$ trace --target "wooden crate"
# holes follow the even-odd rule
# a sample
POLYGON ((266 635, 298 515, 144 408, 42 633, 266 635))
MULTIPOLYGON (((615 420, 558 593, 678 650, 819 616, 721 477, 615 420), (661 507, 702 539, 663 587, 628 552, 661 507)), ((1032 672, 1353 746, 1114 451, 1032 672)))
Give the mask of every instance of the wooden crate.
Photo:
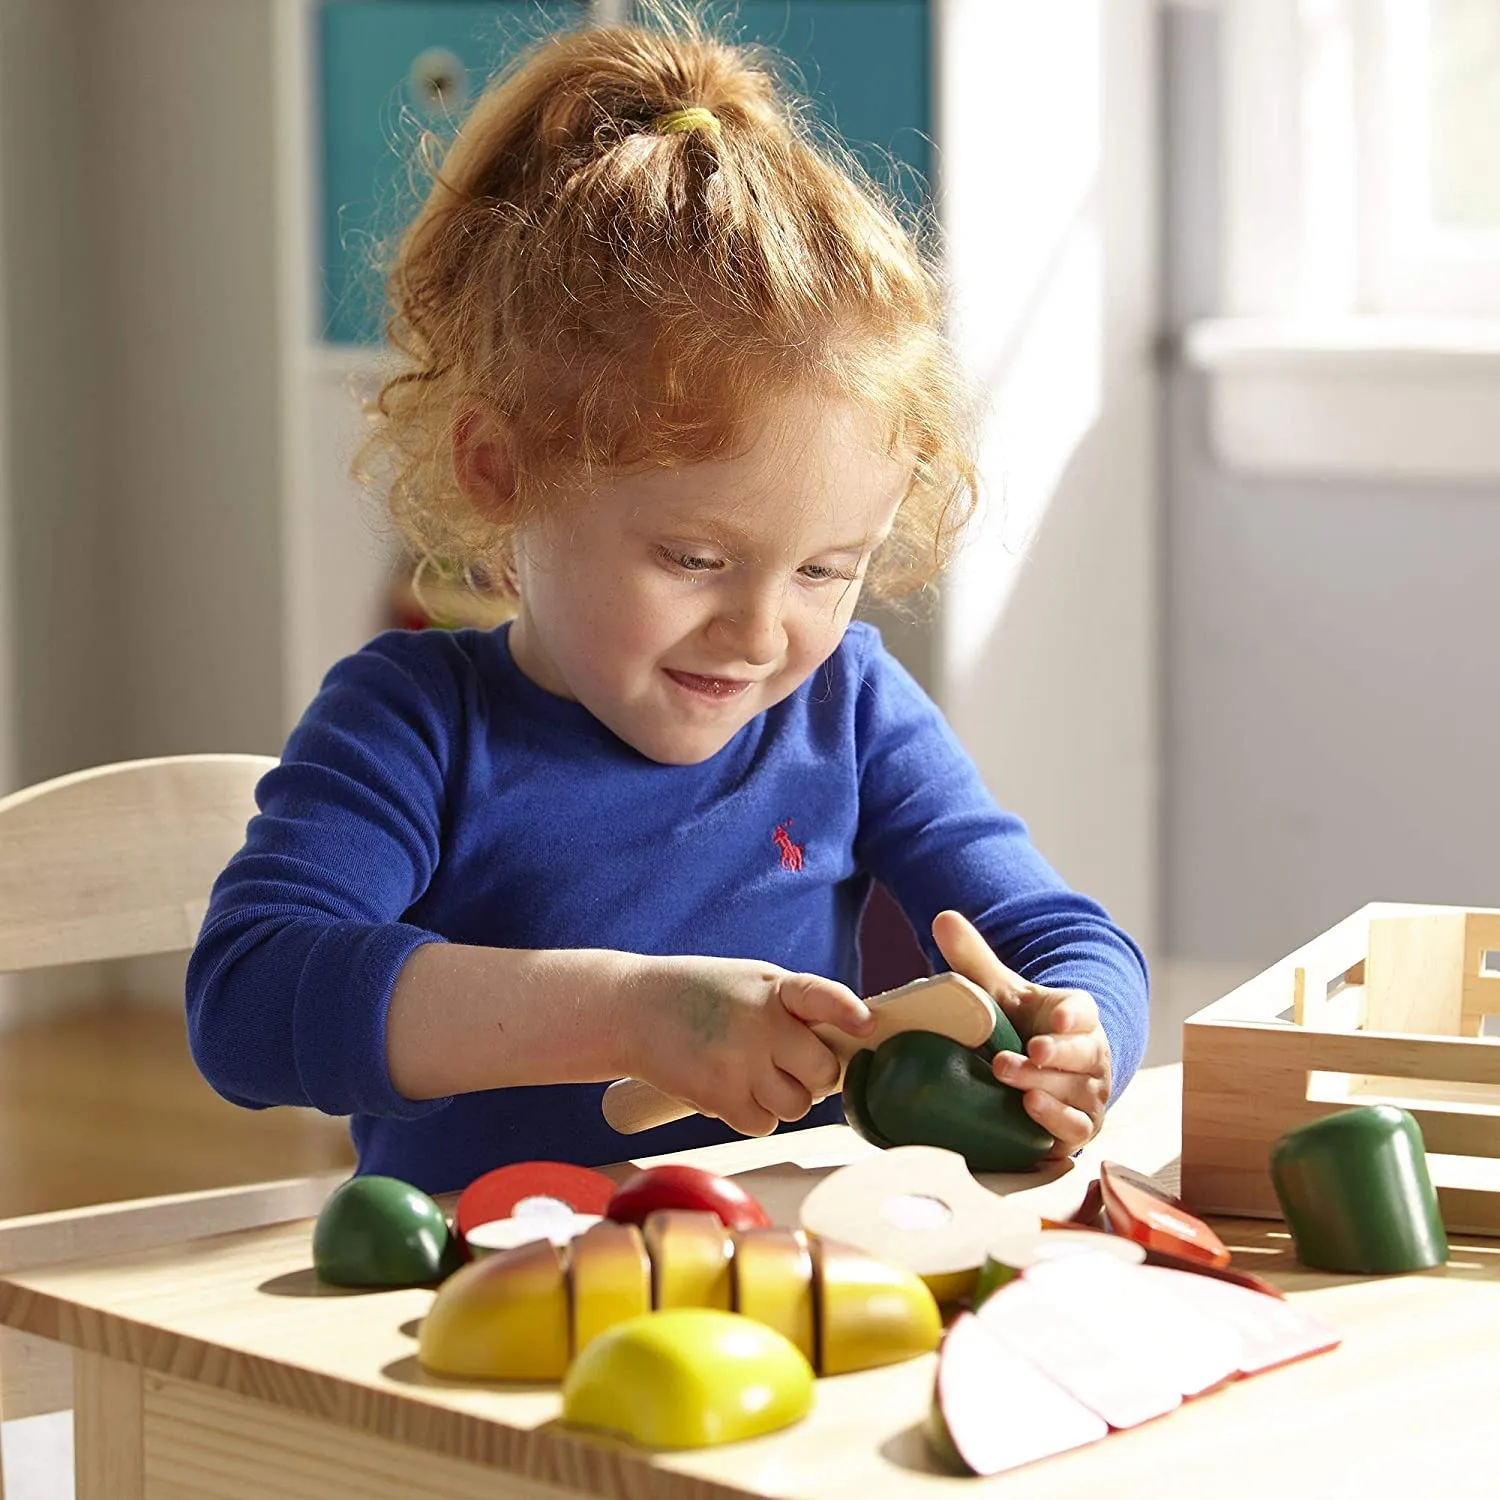
POLYGON ((1269 1152, 1285 1130, 1352 1105, 1389 1101, 1411 1110, 1421 1127, 1445 1222, 1449 1230, 1500 1235, 1500 1038, 1484 1035, 1486 1017, 1500 1017, 1500 910, 1380 903, 1365 907, 1239 988, 1190 1017, 1184 1027, 1182 1197, 1193 1212, 1280 1218, 1269 1170, 1269 1152))

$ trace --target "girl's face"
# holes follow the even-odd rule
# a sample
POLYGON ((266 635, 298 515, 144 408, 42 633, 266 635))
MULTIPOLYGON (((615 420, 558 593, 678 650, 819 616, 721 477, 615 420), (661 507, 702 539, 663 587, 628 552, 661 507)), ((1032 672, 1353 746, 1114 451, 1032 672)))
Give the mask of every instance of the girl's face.
POLYGON ((691 466, 620 475, 602 484, 565 519, 532 527, 518 539, 515 562, 521 608, 511 632, 511 650, 520 669, 546 690, 581 703, 621 739, 657 763, 687 765, 713 757, 748 721, 793 693, 836 649, 852 616, 872 553, 889 532, 910 477, 910 467, 884 455, 875 426, 853 408, 809 401, 784 405, 743 455, 691 466))

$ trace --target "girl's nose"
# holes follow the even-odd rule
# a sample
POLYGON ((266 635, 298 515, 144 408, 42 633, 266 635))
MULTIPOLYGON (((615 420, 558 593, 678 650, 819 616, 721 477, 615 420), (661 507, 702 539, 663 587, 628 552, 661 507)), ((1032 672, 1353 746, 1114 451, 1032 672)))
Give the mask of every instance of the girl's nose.
POLYGON ((786 589, 779 581, 777 584, 738 591, 715 616, 713 627, 721 643, 729 647, 740 660, 752 667, 770 666, 780 659, 787 645, 782 616, 786 601, 786 589))

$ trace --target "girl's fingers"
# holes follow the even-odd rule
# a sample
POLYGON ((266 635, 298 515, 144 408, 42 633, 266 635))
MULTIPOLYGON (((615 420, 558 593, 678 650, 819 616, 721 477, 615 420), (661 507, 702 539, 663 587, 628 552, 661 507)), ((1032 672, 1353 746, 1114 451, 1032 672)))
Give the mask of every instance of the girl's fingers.
POLYGON ((815 974, 794 973, 783 976, 779 982, 778 993, 783 1009, 807 1025, 829 1023, 855 1036, 862 1036, 870 1032, 873 1022, 868 1006, 847 986, 815 974))
POLYGON ((718 1116, 732 1131, 736 1131, 743 1136, 769 1136, 781 1122, 762 1104, 758 1104, 753 1100, 749 1100, 734 1109, 724 1111, 723 1115, 718 1116))
MULTIPOLYGON (((809 1108, 812 1098, 824 1098, 838 1087, 841 1074, 841 1065, 838 1057, 819 1037, 803 1025, 787 1028, 777 1037, 770 1060, 774 1067, 809 1094, 809 1108)), ((785 1120, 802 1116, 782 1115, 785 1120)))
POLYGON ((1094 1074, 1041 1068, 1013 1053, 1000 1053, 991 1066, 996 1080, 1025 1092, 1042 1091, 1073 1107, 1102 1118, 1107 1090, 1102 1079, 1094 1074))
POLYGON ((772 1130, 778 1121, 794 1121, 802 1119, 810 1110, 814 1102, 812 1094, 799 1080, 780 1068, 772 1068, 763 1075, 753 1090, 755 1102, 772 1115, 772 1130))
POLYGON ((1025 1058, 1039 1067, 1069 1073, 1102 1076, 1108 1071, 1107 1041, 1101 1029, 1079 1034, 1034 1036, 1026 1045, 1025 1058))
POLYGON ((1084 991, 1057 990, 1031 984, 1005 966, 978 930, 957 911, 945 911, 935 918, 931 932, 938 949, 953 970, 985 988, 1021 1026, 1023 1036, 1030 1036, 1027 1056, 1000 1052, 992 1064, 996 1078, 1024 1092, 1024 1106, 1032 1119, 1055 1139, 1049 1155, 1066 1157, 1092 1139, 1102 1122, 1109 1089, 1108 1046, 1093 998, 1084 991))
POLYGON ((767 1136, 774 1132, 779 1122, 779 1116, 756 1098, 751 1097, 729 1109, 724 1109, 718 1117, 741 1135, 757 1137, 767 1136))
POLYGON ((1027 982, 1003 964, 980 932, 959 912, 948 910, 937 915, 932 926, 932 936, 940 952, 953 971, 977 984, 1009 1010, 1014 1010, 1028 986, 1027 982))
POLYGON ((1098 1123, 1086 1113, 1068 1105, 1046 1092, 1032 1089, 1025 1094, 1024 1105, 1027 1112, 1038 1125, 1054 1138, 1054 1146, 1046 1153, 1050 1157, 1057 1158, 1070 1156, 1090 1141, 1097 1132, 1098 1123))
POLYGON ((1089 1032, 1098 1028, 1100 1023, 1097 1005, 1092 996, 1082 990, 1052 990, 1038 986, 1038 993, 1042 997, 1037 1005, 1032 1030, 1034 1036, 1048 1034, 1089 1032))

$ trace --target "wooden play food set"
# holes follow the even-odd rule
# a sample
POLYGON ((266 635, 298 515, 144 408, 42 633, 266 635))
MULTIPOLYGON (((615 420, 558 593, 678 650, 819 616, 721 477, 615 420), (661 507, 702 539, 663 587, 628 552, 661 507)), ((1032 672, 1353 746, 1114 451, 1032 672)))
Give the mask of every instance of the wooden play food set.
POLYGON ((1284 1301, 1192 1273, 1129 1264, 1102 1253, 1082 1253, 1038 1262, 953 1323, 943 1339, 926 1433, 935 1450, 950 1466, 970 1474, 993 1475, 1148 1422, 1233 1379, 1333 1348, 1341 1339, 1326 1323, 1284 1301))
POLYGON ((457 1263, 456 1243, 441 1209, 431 1197, 414 1187, 391 1177, 371 1175, 353 1178, 335 1190, 318 1216, 313 1237, 313 1262, 319 1278, 332 1286, 367 1287, 415 1285, 436 1281, 457 1263))
POLYGON ((925 1282, 939 1302, 947 1304, 969 1297, 992 1246, 1041 1230, 1039 1216, 977 1183, 959 1154, 930 1146, 902 1146, 844 1167, 813 1187, 800 1206, 800 1224, 809 1234, 829 1236, 912 1272, 925 1282))
POLYGON ((779 1229, 728 1230, 713 1214, 659 1209, 643 1228, 602 1221, 563 1249, 543 1239, 470 1263, 443 1283, 420 1327, 418 1357, 424 1369, 439 1375, 478 1380, 558 1380, 589 1344, 613 1327, 650 1312, 684 1308, 736 1311, 774 1329, 823 1375, 897 1362, 936 1348, 942 1329, 937 1307, 927 1287, 913 1274, 845 1246, 779 1229))
POLYGON ((1113 1162, 1101 1163, 1099 1180, 1102 1204, 1112 1231, 1144 1247, 1217 1269, 1229 1266, 1230 1253, 1216 1234, 1200 1220, 1186 1212, 1148 1180, 1113 1162))
POLYGON ((644 1446, 659 1449, 695 1448, 748 1439, 787 1427, 807 1416, 814 1399, 814 1372, 801 1351, 776 1331, 737 1313, 698 1308, 685 1308, 643 1315, 617 1324, 588 1345, 570 1367, 562 1386, 562 1421, 617 1434, 644 1446))
MULTIPOLYGON (((850 1058, 863 1051, 872 1051, 889 1037, 908 1031, 936 1032, 970 1048, 987 1044, 994 1030, 999 1012, 992 999, 973 983, 955 974, 946 973, 913 982, 866 1000, 875 1020, 871 1033, 857 1038, 835 1027, 820 1024, 812 1028, 847 1068, 850 1058)), ((693 1107, 680 1100, 675 1100, 640 1079, 620 1079, 604 1091, 602 1109, 608 1124, 623 1134, 635 1133, 694 1114, 693 1107)), ((842 1076, 830 1092, 837 1092, 843 1083, 842 1076)))
MULTIPOLYGON (((694 1448, 768 1433, 803 1419, 812 1405, 814 1374, 837 1375, 900 1362, 942 1346, 927 1433, 940 1458, 968 1473, 993 1474, 1141 1424, 1233 1378, 1332 1347, 1339 1339, 1326 1325, 1273 1297, 1219 1280, 1204 1294, 1190 1284, 1225 1268, 1229 1254, 1215 1234, 1147 1179, 1113 1162, 1100 1165, 1101 1200, 1115 1233, 1044 1228, 1036 1215, 981 1186, 956 1151, 899 1146, 833 1172, 801 1204, 802 1232, 775 1228, 752 1194, 715 1174, 678 1162, 645 1167, 623 1182, 604 1206, 609 1213, 571 1240, 553 1233, 473 1261, 443 1283, 418 1329, 418 1362, 430 1374, 458 1380, 563 1382, 562 1419, 661 1449, 694 1448), (1025 1389, 1001 1414, 976 1405, 976 1391, 1014 1390, 1025 1389), (970 1299, 944 1339, 937 1302, 970 1299), (1145 1266, 1148 1249, 1178 1258, 1186 1271, 1145 1266)), ((559 1226, 581 1216, 566 1208, 528 1221, 559 1226)), ((499 1226, 529 1222, 515 1218, 470 1227, 470 1242, 499 1226)))
POLYGON ((1026 1113, 1023 1092, 994 1078, 991 1061, 997 1051, 1023 1052, 1022 1044, 1009 1020, 998 1010, 996 1024, 985 1044, 977 1049, 930 1031, 911 1031, 887 1038, 875 1050, 856 1052, 847 1065, 842 1093, 846 1120, 861 1136, 877 1146, 924 1145, 957 1151, 974 1172, 1009 1172, 1030 1169, 1051 1147, 1054 1139, 1026 1113))
MULTIPOLYGON (((565 1162, 530 1161, 510 1164, 482 1174, 461 1193, 454 1214, 454 1228, 466 1253, 472 1233, 480 1226, 507 1220, 560 1219, 570 1225, 576 1216, 602 1217, 617 1186, 611 1178, 597 1171, 565 1162)), ((494 1243, 493 1231, 485 1249, 509 1248, 506 1244, 494 1243)), ((564 1243, 573 1234, 564 1234, 564 1243)))
MULTIPOLYGON (((801 1422, 749 1442, 665 1451, 600 1437, 563 1423, 561 1384, 462 1381, 426 1375, 415 1358, 421 1322, 437 1296, 431 1286, 352 1292, 323 1289, 312 1275, 312 1219, 331 1182, 289 1221, 197 1238, 223 1199, 219 1192, 107 1214, 112 1241, 76 1238, 77 1260, 12 1265, 0 1277, 0 1336, 26 1341, 5 1393, 7 1418, 45 1410, 39 1376, 75 1407, 80 1500, 242 1500, 251 1495, 392 1500, 418 1494, 461 1500, 877 1500, 1002 1493, 1010 1500, 1211 1496, 1216 1500, 1335 1494, 1394 1500, 1441 1489, 1473 1494, 1493 1467, 1496 1351, 1500 1348, 1500 1260, 1491 1244, 1457 1233, 1447 1267, 1411 1277, 1354 1277, 1302 1268, 1280 1221, 1213 1219, 1237 1266, 1251 1266, 1288 1299, 1255 1296, 1256 1323, 1289 1309, 1325 1318, 1344 1337, 1341 1349, 1185 1402, 1167 1417, 987 1480, 943 1476, 923 1434, 940 1364, 938 1354, 815 1382, 813 1407, 801 1422), (150 1242, 126 1239, 142 1214, 153 1225, 150 1242)), ((1077 1214, 1102 1160, 1125 1162, 1170 1189, 1179 1150, 1180 1071, 1146 1068, 1111 1109, 1102 1135, 1077 1158, 995 1184, 1019 1205, 1056 1223, 1077 1214)), ((842 1166, 877 1154, 844 1127, 825 1126, 675 1154, 669 1159, 737 1177, 787 1229, 808 1190, 842 1166)), ((948 1395, 977 1414, 954 1419, 966 1444, 983 1418, 998 1445, 1046 1425, 1033 1408, 1055 1383, 966 1377, 958 1359, 944 1367, 948 1395)), ((77 1235, 100 1216, 93 1210, 12 1231, 12 1252, 37 1233, 77 1235)), ((1203 1300, 1221 1292, 1220 1274, 1206 1267, 1178 1286, 1203 1300)), ((1256 1336, 1241 1367, 1275 1362, 1275 1338, 1256 1336)), ((617 1182, 648 1161, 603 1169, 617 1182)))
POLYGON ((534 1240, 545 1239, 556 1245, 566 1245, 591 1227, 601 1222, 601 1216, 568 1212, 560 1213, 530 1213, 517 1217, 489 1220, 474 1226, 463 1241, 466 1258, 470 1260, 514 1248, 534 1240))
POLYGON ((1136 1265, 1145 1263, 1146 1251, 1141 1245, 1117 1235, 1092 1230, 1043 1227, 1031 1232, 1008 1234, 1004 1240, 992 1244, 979 1271, 969 1300, 972 1309, 976 1309, 989 1297, 1027 1271, 1045 1261, 1080 1254, 1109 1254, 1127 1264, 1136 1265))
MULTIPOLYGON (((562 1383, 562 1420, 662 1450, 698 1448, 767 1434, 804 1419, 813 1404, 815 1377, 868 1370, 941 1349, 925 1434, 941 1461, 968 1474, 995 1474, 1147 1422, 1224 1383, 1337 1345, 1334 1331, 1232 1269, 1223 1240, 1150 1179, 1115 1162, 1099 1162, 1097 1203, 1111 1230, 1047 1228, 1035 1212, 982 1186, 959 1150, 892 1144, 831 1173, 801 1199, 800 1230, 779 1229, 745 1186, 683 1161, 645 1165, 616 1186, 604 1174, 534 1162, 488 1173, 463 1194, 451 1236, 434 1201, 389 1179, 357 1180, 336 1191, 315 1230, 319 1264, 357 1286, 439 1279, 462 1239, 471 1261, 442 1282, 418 1329, 418 1364, 430 1375, 457 1381, 562 1383), (984 1408, 975 1393, 1019 1390, 1002 1414, 984 1408), (938 1302, 957 1312, 945 1337, 938 1302)), ((1306 1261, 1339 1269, 1409 1269, 1447 1254, 1434 1204, 1413 1232, 1401 1229, 1402 1186, 1426 1166, 1419 1131, 1405 1112, 1389 1107, 1347 1110, 1292 1130, 1275 1147, 1276 1182, 1306 1261)), ((987 1053, 915 1030, 883 1041, 904 1067, 934 1043, 987 1070, 987 1053)), ((846 1074, 861 1090, 861 1112, 881 1106, 880 1049, 859 1052, 846 1074)), ((919 1078, 888 1096, 921 1099, 919 1078)), ((975 1089, 996 1087, 975 1073, 975 1089)))
POLYGON ((1344 1272, 1385 1274, 1417 1271, 1446 1263, 1448 1244, 1428 1170, 1422 1136, 1410 1113, 1390 1104, 1354 1107, 1295 1128, 1278 1139, 1271 1154, 1271 1176, 1300 1260, 1309 1267, 1344 1272))
POLYGON ((1272 1147, 1286 1133, 1352 1106, 1392 1104, 1409 1111, 1425 1143, 1442 1220, 1448 1230, 1500 1235, 1500 1041, 1482 1034, 1485 1017, 1500 1014, 1500 911, 1378 903, 1363 908, 1241 987, 1192 1016, 1184 1026, 1182 1198, 1194 1212, 1276 1218, 1282 1214, 1269 1169, 1272 1147))
POLYGON ((664 1163, 641 1169, 620 1184, 606 1202, 603 1213, 615 1222, 641 1225, 653 1213, 665 1207, 710 1212, 731 1229, 770 1228, 771 1220, 759 1202, 734 1180, 682 1163, 664 1163))

